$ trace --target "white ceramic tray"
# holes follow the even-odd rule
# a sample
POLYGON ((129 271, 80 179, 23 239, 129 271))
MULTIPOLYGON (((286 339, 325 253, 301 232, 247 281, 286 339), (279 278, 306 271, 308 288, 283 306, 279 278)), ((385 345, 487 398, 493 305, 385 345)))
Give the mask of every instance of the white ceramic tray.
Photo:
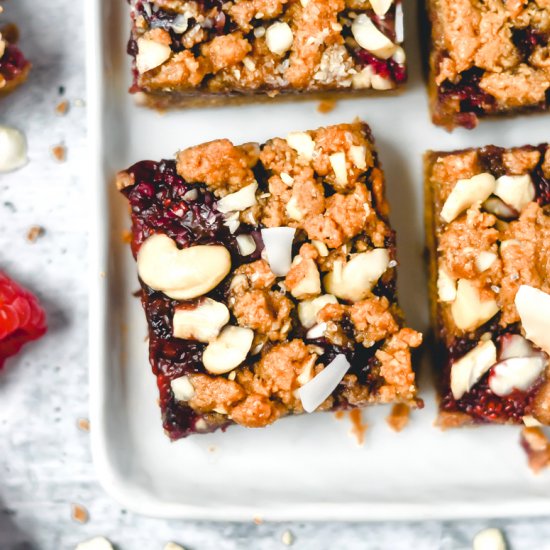
POLYGON ((457 131, 452 135, 430 125, 419 65, 415 19, 416 1, 408 0, 407 32, 411 78, 406 90, 401 96, 344 100, 328 116, 317 113, 316 102, 193 110, 162 115, 135 107, 126 90, 131 79, 125 49, 128 32, 127 4, 122 0, 87 0, 89 101, 91 230, 90 379, 93 452, 99 477, 107 492, 129 509, 152 516, 248 521, 255 517, 273 520, 371 520, 477 517, 550 514, 550 473, 535 477, 528 471, 517 428, 491 427, 441 432, 431 426, 436 412, 429 378, 422 388, 427 408, 414 414, 409 428, 399 435, 391 432, 384 421, 387 408, 370 409, 363 415, 371 426, 361 449, 349 435, 349 423, 326 413, 282 420, 265 430, 248 430, 233 426, 225 433, 196 436, 171 444, 161 430, 156 385, 147 360, 146 327, 139 300, 131 295, 139 287, 128 247, 122 243, 121 232, 129 223, 124 202, 112 186, 115 172, 138 160, 171 157, 177 149, 224 136, 237 142, 260 141, 295 130, 362 118, 371 124, 386 172, 392 211, 391 220, 398 233, 401 302, 413 327, 425 330, 427 318, 422 225, 422 153, 428 148, 453 149, 487 144, 516 145, 550 140, 549 117, 544 115, 482 123, 475 132, 457 131))

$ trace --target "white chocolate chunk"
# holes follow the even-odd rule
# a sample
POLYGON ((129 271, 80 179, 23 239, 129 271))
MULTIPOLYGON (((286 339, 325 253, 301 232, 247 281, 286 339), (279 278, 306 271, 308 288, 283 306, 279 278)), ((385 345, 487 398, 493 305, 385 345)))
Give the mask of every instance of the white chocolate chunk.
POLYGON ((374 55, 383 59, 387 59, 392 56, 396 49, 396 45, 376 27, 370 18, 365 14, 361 14, 353 21, 351 29, 353 36, 360 47, 368 51, 374 55))
POLYGON ((362 170, 366 169, 366 146, 362 145, 357 146, 351 146, 349 149, 349 154, 351 159, 353 163, 358 169, 362 170))
POLYGON ((496 395, 503 396, 508 395, 515 390, 527 391, 545 369, 548 363, 545 358, 540 355, 529 357, 518 357, 506 359, 500 362, 494 367, 493 372, 489 379, 489 387, 496 395))
POLYGON ((244 187, 236 192, 225 196, 217 201, 216 205, 217 211, 224 213, 240 211, 244 210, 257 204, 256 193, 258 186, 257 182, 256 182, 244 187))
POLYGON ((502 176, 497 179, 494 194, 501 198, 506 204, 512 207, 520 213, 525 206, 535 198, 535 188, 530 176, 527 174, 519 176, 502 176))
POLYGON ((247 256, 255 252, 256 248, 256 243, 253 237, 249 235, 243 234, 236 237, 237 244, 239 248, 240 254, 244 256, 247 256))
POLYGON ((490 174, 486 173, 482 173, 467 179, 458 180, 444 204, 441 213, 441 217, 445 222, 450 223, 459 215, 477 202, 482 202, 490 196, 494 192, 496 185, 496 179, 490 174))
POLYGON ((542 353, 535 349, 532 343, 519 334, 505 334, 500 339, 499 344, 499 359, 503 360, 511 358, 526 357, 538 356, 542 353))
POLYGON ((451 365, 451 390, 454 398, 459 399, 472 388, 491 367, 496 363, 497 359, 496 347, 490 339, 479 344, 451 365))
POLYGON ((172 391, 176 400, 185 402, 191 400, 195 394, 195 390, 188 376, 185 375, 178 378, 172 380, 170 383, 172 391))
POLYGON ((367 297, 374 286, 387 269, 390 261, 389 251, 386 249, 373 249, 373 250, 355 255, 350 261, 344 264, 340 261, 335 261, 332 270, 325 276, 324 281, 325 287, 328 293, 332 294, 339 298, 355 302, 362 300, 367 297))
POLYGON ((515 304, 522 323, 523 330, 525 331, 526 338, 550 355, 550 295, 536 288, 526 285, 521 285, 517 293, 515 299, 515 304))
POLYGON ((316 410, 332 393, 340 383, 351 366, 344 354, 340 354, 335 357, 335 359, 310 381, 298 390, 299 396, 305 411, 310 413, 316 410))
POLYGON ((441 302, 452 302, 456 299, 457 289, 457 284, 456 279, 452 278, 444 269, 440 268, 438 271, 437 287, 438 291, 438 297, 441 302))
POLYGON ((327 304, 337 304, 338 302, 337 298, 334 295, 326 294, 313 299, 301 301, 298 305, 298 316, 301 323, 304 327, 308 329, 314 326, 318 322, 317 315, 327 304))
POLYGON ((285 22, 278 22, 274 23, 266 29, 266 45, 271 52, 282 56, 290 49, 293 43, 293 34, 289 25, 285 22))
POLYGON ((297 221, 301 221, 303 219, 303 215, 302 211, 298 208, 296 196, 292 195, 290 199, 285 206, 285 210, 288 216, 292 219, 297 221))
POLYGON ((495 528, 489 528, 477 533, 473 541, 473 550, 507 550, 507 546, 501 531, 495 528))
POLYGON ((370 0, 370 3, 373 10, 378 16, 384 16, 389 10, 394 0, 370 0))
POLYGON ((274 228, 265 228, 261 230, 261 233, 264 244, 268 262, 273 273, 277 276, 286 276, 291 267, 292 257, 292 245, 296 229, 288 227, 276 227, 274 228))
POLYGON ((352 89, 368 89, 372 87, 372 79, 374 72, 372 66, 368 65, 357 73, 352 76, 352 89))
POLYGON ((189 307, 186 305, 176 306, 173 319, 173 337, 189 340, 196 340, 202 342, 209 342, 218 336, 221 330, 229 321, 230 316, 228 308, 222 303, 209 298, 206 298, 194 307, 189 307))
POLYGON ((292 132, 287 135, 286 141, 288 145, 298 153, 298 155, 302 157, 307 160, 311 160, 312 159, 315 147, 315 142, 309 134, 305 132, 292 132))
POLYGON ((498 258, 497 254, 487 251, 481 251, 475 260, 475 264, 477 269, 480 273, 487 271, 494 263, 498 258))
POLYGON ((154 234, 146 239, 139 250, 137 257, 138 273, 143 282, 155 290, 161 291, 168 296, 176 300, 189 300, 205 294, 217 286, 229 272, 231 267, 231 258, 227 249, 220 245, 200 245, 182 249, 178 249, 175 241, 163 234, 154 234))
POLYGON ((14 128, 0 125, 0 173, 8 172, 23 167, 27 162, 27 143, 24 134, 14 128))
POLYGON ((254 337, 254 331, 250 329, 236 326, 226 326, 222 331, 219 336, 208 345, 204 351, 202 359, 205 367, 210 373, 217 374, 223 374, 229 372, 240 365, 246 358, 251 348, 254 337))
POLYGON ((329 160, 334 172, 335 176, 336 183, 340 185, 346 185, 348 182, 347 166, 346 161, 346 156, 344 152, 338 152, 330 155, 329 160))
POLYGON ((474 330, 486 322, 499 312, 499 307, 495 300, 491 299, 482 301, 480 295, 479 290, 470 280, 464 279, 459 279, 457 287, 457 296, 451 307, 452 316, 457 327, 464 331, 474 330))
POLYGON ((315 339, 322 338, 324 335, 327 328, 327 323, 319 323, 311 328, 307 333, 306 336, 307 339, 315 339))
POLYGON ((169 46, 155 41, 144 38, 138 38, 137 43, 138 49, 138 53, 136 56, 136 67, 139 73, 142 74, 151 70, 161 65, 170 58, 172 50, 169 46))

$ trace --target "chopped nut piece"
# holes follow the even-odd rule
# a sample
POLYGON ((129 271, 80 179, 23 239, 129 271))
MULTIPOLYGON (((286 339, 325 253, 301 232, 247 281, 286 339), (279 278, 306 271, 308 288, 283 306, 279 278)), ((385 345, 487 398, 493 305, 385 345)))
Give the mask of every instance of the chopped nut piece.
POLYGON ((72 503, 71 506, 71 516, 73 520, 79 523, 87 523, 89 518, 89 514, 85 507, 81 505, 72 503))
POLYGON ((62 163, 66 161, 67 153, 67 149, 64 145, 60 144, 52 147, 51 150, 52 155, 54 159, 58 162, 62 163))
POLYGON ((32 243, 36 242, 39 238, 45 234, 45 230, 43 227, 36 225, 37 226, 32 226, 28 231, 27 236, 27 240, 32 243))

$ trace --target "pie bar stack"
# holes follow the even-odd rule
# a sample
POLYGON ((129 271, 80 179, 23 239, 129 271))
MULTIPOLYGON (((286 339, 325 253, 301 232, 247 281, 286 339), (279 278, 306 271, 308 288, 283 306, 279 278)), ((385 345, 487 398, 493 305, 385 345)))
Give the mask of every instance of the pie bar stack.
POLYGON ((492 146, 449 153, 429 152, 425 158, 427 232, 431 257, 430 289, 433 321, 437 343, 436 364, 438 369, 440 396, 440 426, 450 427, 473 423, 493 422, 500 423, 550 424, 550 146, 542 145, 507 149, 492 146))
POLYGON ((265 98, 283 94, 326 93, 394 89, 406 80, 405 54, 401 44, 403 40, 403 16, 401 0, 346 1, 342 0, 239 0, 232 2, 193 2, 185 0, 130 0, 133 25, 127 52, 133 57, 134 77, 133 92, 140 92, 148 104, 157 107, 184 106, 213 103, 226 103, 231 95, 242 99, 259 94, 265 98))
POLYGON ((149 331, 150 361, 158 382, 164 429, 173 440, 197 432, 209 432, 235 423, 248 427, 263 427, 286 415, 361 407, 374 403, 404 403, 417 407, 415 375, 411 365, 411 349, 421 345, 421 335, 405 326, 397 303, 395 235, 388 223, 388 206, 384 193, 384 178, 368 126, 359 122, 293 133, 260 145, 251 142, 237 147, 225 138, 179 151, 175 160, 141 161, 118 175, 117 185, 129 202, 132 219, 132 251, 136 259, 149 331))
POLYGON ((431 33, 429 92, 433 122, 450 129, 460 125, 470 129, 477 125, 479 117, 495 114, 509 114, 527 110, 534 111, 548 110, 550 103, 550 59, 549 52, 550 30, 550 3, 546 0, 493 0, 480 2, 472 0, 428 0, 427 4, 431 33))

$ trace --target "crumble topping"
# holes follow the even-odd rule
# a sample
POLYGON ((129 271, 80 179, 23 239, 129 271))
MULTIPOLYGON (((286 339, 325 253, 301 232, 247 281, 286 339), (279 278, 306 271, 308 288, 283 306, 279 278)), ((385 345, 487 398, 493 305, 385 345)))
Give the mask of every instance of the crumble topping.
POLYGON ((422 335, 404 327, 395 292, 395 239, 387 219, 388 208, 384 193, 384 182, 367 125, 357 122, 306 132, 296 132, 261 145, 251 144, 235 146, 227 140, 219 140, 180 151, 175 161, 144 161, 119 174, 117 184, 132 206, 132 245, 143 290, 142 299, 149 323, 151 363, 158 377, 165 429, 175 438, 236 423, 249 427, 265 426, 286 415, 304 413, 300 391, 324 372, 331 375, 335 390, 322 395, 315 410, 337 410, 380 402, 403 402, 417 407, 415 379, 410 350, 421 345, 422 335))

